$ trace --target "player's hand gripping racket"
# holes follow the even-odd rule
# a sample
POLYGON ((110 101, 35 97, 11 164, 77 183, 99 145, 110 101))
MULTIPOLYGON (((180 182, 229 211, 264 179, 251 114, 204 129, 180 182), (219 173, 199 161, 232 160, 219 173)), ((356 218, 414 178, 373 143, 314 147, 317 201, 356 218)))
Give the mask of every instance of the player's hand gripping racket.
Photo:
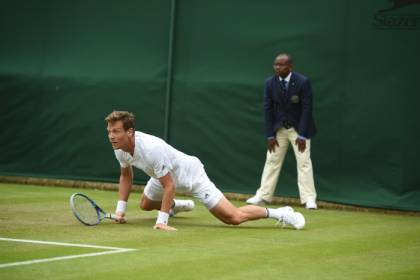
POLYGON ((112 214, 107 213, 102 209, 91 199, 87 196, 83 194, 79 193, 74 193, 70 198, 70 205, 73 213, 78 220, 82 223, 88 226, 93 226, 98 224, 104 219, 109 219, 116 220, 116 217, 112 214))

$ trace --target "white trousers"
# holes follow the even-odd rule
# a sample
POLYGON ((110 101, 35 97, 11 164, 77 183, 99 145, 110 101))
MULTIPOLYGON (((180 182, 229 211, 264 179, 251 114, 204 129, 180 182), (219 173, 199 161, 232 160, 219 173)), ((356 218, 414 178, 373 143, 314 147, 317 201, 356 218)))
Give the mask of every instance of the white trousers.
POLYGON ((297 164, 298 184, 300 199, 301 203, 303 204, 310 200, 316 200, 316 192, 314 184, 313 170, 310 155, 310 140, 306 139, 306 148, 304 152, 299 152, 297 145, 295 143, 296 138, 297 140, 298 135, 294 128, 286 129, 281 127, 276 134, 276 138, 279 146, 275 146, 275 152, 270 152, 267 150, 266 160, 261 180, 260 188, 257 191, 257 196, 268 202, 271 202, 277 185, 278 179, 290 141, 292 145, 297 164))

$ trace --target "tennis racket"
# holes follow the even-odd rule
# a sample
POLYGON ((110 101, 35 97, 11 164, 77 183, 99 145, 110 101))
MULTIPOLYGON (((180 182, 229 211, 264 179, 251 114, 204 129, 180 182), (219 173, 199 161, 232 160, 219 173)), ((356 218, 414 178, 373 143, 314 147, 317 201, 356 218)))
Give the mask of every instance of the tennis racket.
POLYGON ((78 220, 85 225, 89 226, 93 226, 98 224, 104 219, 110 219, 115 220, 115 215, 107 213, 95 203, 92 199, 85 195, 80 193, 74 193, 70 198, 70 205, 73 213, 78 220))

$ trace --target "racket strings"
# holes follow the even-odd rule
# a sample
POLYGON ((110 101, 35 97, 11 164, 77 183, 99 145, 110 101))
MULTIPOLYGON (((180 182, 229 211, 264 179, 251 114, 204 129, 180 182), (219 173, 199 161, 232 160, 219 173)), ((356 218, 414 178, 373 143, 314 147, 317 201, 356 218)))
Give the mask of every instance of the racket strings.
POLYGON ((85 223, 90 224, 97 224, 99 220, 98 214, 95 208, 91 203, 89 200, 84 197, 80 196, 76 196, 73 200, 73 205, 80 219, 84 221, 85 223))

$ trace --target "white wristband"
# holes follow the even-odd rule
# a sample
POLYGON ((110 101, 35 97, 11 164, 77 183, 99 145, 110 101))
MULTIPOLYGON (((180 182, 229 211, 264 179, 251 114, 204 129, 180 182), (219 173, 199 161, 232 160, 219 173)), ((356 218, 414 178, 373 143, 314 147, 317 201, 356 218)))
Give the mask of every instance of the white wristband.
POLYGON ((163 224, 167 225, 168 224, 169 214, 164 212, 158 211, 158 217, 156 221, 156 224, 163 224))
POLYGON ((122 200, 118 200, 116 211, 118 214, 118 212, 125 213, 127 205, 127 202, 122 200))

